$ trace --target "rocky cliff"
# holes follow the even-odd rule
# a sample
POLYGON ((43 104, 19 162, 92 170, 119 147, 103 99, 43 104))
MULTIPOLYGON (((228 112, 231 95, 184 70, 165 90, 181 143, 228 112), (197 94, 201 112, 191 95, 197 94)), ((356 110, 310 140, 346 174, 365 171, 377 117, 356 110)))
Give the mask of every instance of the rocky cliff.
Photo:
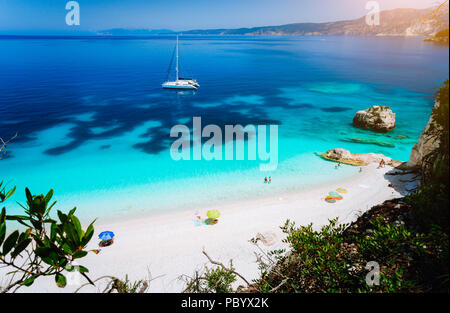
POLYGON ((422 133, 418 141, 414 146, 411 152, 407 166, 419 170, 422 174, 424 182, 431 177, 436 177, 444 174, 438 172, 445 172, 446 167, 448 171, 449 143, 449 100, 448 96, 449 92, 449 82, 447 81, 444 87, 439 90, 434 107, 429 120, 422 133))
POLYGON ((427 41, 442 45, 448 45, 449 43, 449 29, 445 29, 437 33, 432 36, 431 36, 424 40, 427 41))
POLYGON ((430 17, 433 9, 397 9, 384 11, 380 12, 380 24, 371 26, 367 24, 365 16, 357 19, 351 20, 321 23, 296 23, 277 26, 268 26, 248 28, 194 30, 183 32, 185 34, 214 35, 300 35, 305 36, 328 35, 365 36, 431 36, 443 29, 448 28, 448 11, 437 17, 430 17))
MULTIPOLYGON (((408 166, 419 169, 423 167, 423 163, 426 161, 427 157, 434 153, 439 148, 440 144, 440 132, 442 131, 442 127, 437 123, 435 118, 432 113, 427 124, 423 130, 419 139, 412 149, 408 163, 407 162, 408 166)), ((434 109, 435 110, 440 107, 440 102, 436 102, 434 109)))

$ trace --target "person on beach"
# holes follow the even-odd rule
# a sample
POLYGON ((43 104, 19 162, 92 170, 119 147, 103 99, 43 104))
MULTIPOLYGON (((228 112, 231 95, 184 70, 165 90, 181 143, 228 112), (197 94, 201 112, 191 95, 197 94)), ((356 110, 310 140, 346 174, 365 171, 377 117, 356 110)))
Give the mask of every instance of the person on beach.
POLYGON ((385 166, 385 163, 384 159, 381 159, 380 164, 379 162, 379 167, 377 168, 381 168, 385 166))
POLYGON ((269 177, 269 180, 268 182, 270 185, 271 181, 271 177, 269 177))
POLYGON ((268 183, 268 178, 266 177, 265 176, 264 183, 268 183))
POLYGON ((100 247, 107 247, 113 244, 114 242, 114 238, 107 240, 102 240, 99 244, 100 247))
POLYGON ((362 167, 360 167, 359 171, 361 174, 362 171, 362 167))

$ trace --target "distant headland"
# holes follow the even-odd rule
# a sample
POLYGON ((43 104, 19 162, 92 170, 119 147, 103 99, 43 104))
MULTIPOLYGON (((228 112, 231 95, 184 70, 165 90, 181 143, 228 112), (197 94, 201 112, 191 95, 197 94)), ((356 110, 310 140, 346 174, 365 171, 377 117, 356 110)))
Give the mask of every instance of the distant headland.
POLYGON ((177 32, 167 29, 133 29, 117 28, 97 31, 94 35, 107 36, 135 36, 158 35, 165 35, 177 33, 181 33, 187 35, 247 35, 251 36, 262 35, 286 35, 309 36, 333 35, 346 36, 431 36, 444 29, 448 29, 448 12, 437 17, 431 15, 434 8, 424 9, 416 9, 402 8, 380 12, 380 25, 367 25, 365 16, 357 19, 333 22, 315 23, 297 23, 274 26, 266 26, 246 28, 224 29, 202 29, 182 31, 177 32))

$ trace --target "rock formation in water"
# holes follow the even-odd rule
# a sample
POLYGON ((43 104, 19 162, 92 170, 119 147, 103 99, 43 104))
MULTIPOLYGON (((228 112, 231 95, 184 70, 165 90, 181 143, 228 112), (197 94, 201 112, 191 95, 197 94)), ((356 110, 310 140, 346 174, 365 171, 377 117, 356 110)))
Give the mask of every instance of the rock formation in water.
POLYGON ((396 161, 394 161, 390 158, 383 155, 384 154, 368 153, 362 154, 356 153, 352 153, 346 149, 340 148, 334 148, 321 155, 322 158, 332 161, 350 165, 359 166, 364 166, 373 163, 379 164, 382 159, 388 164, 395 165, 396 161))
POLYGON ((366 110, 358 111, 355 115, 353 119, 353 125, 357 127, 367 129, 378 132, 387 132, 395 128, 395 115, 389 107, 385 106, 377 105, 379 106, 373 106, 366 110))

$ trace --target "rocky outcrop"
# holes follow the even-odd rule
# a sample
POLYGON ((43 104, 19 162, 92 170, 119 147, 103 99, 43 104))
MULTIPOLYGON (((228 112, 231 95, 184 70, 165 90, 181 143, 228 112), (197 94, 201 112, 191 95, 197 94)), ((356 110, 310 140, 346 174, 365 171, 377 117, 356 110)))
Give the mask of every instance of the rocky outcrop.
POLYGON ((367 129, 378 132, 387 132, 395 128, 395 115, 389 107, 385 106, 377 105, 379 106, 373 106, 366 110, 358 111, 355 115, 353 119, 353 125, 357 127, 367 129))
MULTIPOLYGON (((430 118, 421 135, 418 142, 414 146, 411 151, 410 158, 407 164, 410 168, 415 168, 421 171, 426 171, 426 164, 430 156, 432 156, 437 149, 439 149, 440 143, 440 134, 443 128, 436 120, 433 114, 431 114, 430 118)), ((439 101, 435 103, 434 112, 439 108, 440 104, 439 101)))
POLYGON ((329 150, 325 153, 321 154, 321 157, 328 160, 345 164, 357 166, 364 166, 369 164, 374 163, 378 164, 382 160, 391 165, 395 162, 392 159, 381 154, 369 153, 364 154, 354 153, 342 148, 336 148, 329 150))
POLYGON ((431 42, 442 45, 449 45, 449 29, 445 29, 425 39, 425 41, 431 42))

